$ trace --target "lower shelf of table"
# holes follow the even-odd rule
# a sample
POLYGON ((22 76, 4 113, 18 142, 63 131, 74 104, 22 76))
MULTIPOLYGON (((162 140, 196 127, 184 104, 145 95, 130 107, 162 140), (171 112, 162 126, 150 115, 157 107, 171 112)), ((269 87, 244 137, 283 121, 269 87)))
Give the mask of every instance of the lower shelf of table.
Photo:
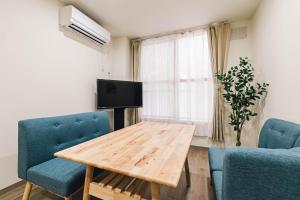
POLYGON ((138 199, 143 200, 147 197, 145 197, 146 193, 150 186, 148 182, 119 174, 105 171, 101 175, 96 178, 96 180, 91 183, 90 182, 89 194, 98 198, 105 200, 129 200, 138 199))

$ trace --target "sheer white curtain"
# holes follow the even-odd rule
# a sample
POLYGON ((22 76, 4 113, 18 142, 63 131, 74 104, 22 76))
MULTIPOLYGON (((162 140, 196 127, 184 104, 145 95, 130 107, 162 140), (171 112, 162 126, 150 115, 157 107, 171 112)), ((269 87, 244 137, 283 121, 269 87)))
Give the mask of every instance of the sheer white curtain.
POLYGON ((165 37, 150 39, 142 42, 141 51, 141 79, 143 82, 143 99, 142 120, 161 120, 195 124, 197 128, 195 134, 203 136, 210 136, 210 127, 212 119, 213 91, 211 67, 210 63, 207 32, 204 30, 182 34, 172 35, 165 37))

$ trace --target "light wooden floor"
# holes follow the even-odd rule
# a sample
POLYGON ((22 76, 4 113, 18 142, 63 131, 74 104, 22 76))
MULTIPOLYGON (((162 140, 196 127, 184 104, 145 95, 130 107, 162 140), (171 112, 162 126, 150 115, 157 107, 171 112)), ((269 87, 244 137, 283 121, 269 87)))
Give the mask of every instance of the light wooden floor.
MULTIPOLYGON (((213 200, 213 196, 212 191, 210 184, 209 169, 208 164, 207 149, 198 147, 191 147, 188 155, 189 159, 189 163, 191 176, 191 188, 186 188, 185 174, 183 173, 177 188, 173 189, 166 187, 161 187, 161 194, 160 196, 162 200, 213 200)), ((0 200, 21 200, 24 189, 24 184, 20 184, 17 186, 0 191, 0 200)), ((57 196, 37 187, 33 187, 30 200, 61 200, 63 199, 57 196)), ((74 195, 73 199, 77 200, 81 199, 81 195, 82 191, 81 191, 74 195)), ((96 198, 91 198, 91 200, 96 200, 96 198)))

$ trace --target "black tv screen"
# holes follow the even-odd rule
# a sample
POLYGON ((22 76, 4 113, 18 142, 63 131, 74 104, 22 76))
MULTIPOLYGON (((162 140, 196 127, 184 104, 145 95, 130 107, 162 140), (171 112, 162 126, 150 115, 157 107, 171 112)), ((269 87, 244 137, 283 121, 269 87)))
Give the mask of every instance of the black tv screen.
POLYGON ((104 108, 121 108, 138 107, 142 107, 142 83, 140 82, 125 81, 113 80, 98 79, 97 82, 97 106, 99 109, 104 108))

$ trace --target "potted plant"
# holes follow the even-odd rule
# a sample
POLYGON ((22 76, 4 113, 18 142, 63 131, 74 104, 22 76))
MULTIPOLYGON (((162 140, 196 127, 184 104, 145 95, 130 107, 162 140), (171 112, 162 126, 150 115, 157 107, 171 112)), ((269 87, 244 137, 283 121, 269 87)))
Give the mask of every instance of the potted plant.
POLYGON ((217 78, 224 87, 223 94, 225 101, 229 104, 231 108, 230 116, 230 125, 232 125, 237 134, 236 141, 236 146, 242 145, 240 139, 243 127, 245 122, 250 120, 250 118, 256 116, 257 114, 253 109, 253 107, 257 101, 259 99, 265 94, 267 93, 267 87, 270 85, 266 83, 254 83, 254 69, 251 65, 248 58, 240 58, 240 62, 238 66, 234 66, 229 69, 226 73, 221 73, 216 75, 217 78))

